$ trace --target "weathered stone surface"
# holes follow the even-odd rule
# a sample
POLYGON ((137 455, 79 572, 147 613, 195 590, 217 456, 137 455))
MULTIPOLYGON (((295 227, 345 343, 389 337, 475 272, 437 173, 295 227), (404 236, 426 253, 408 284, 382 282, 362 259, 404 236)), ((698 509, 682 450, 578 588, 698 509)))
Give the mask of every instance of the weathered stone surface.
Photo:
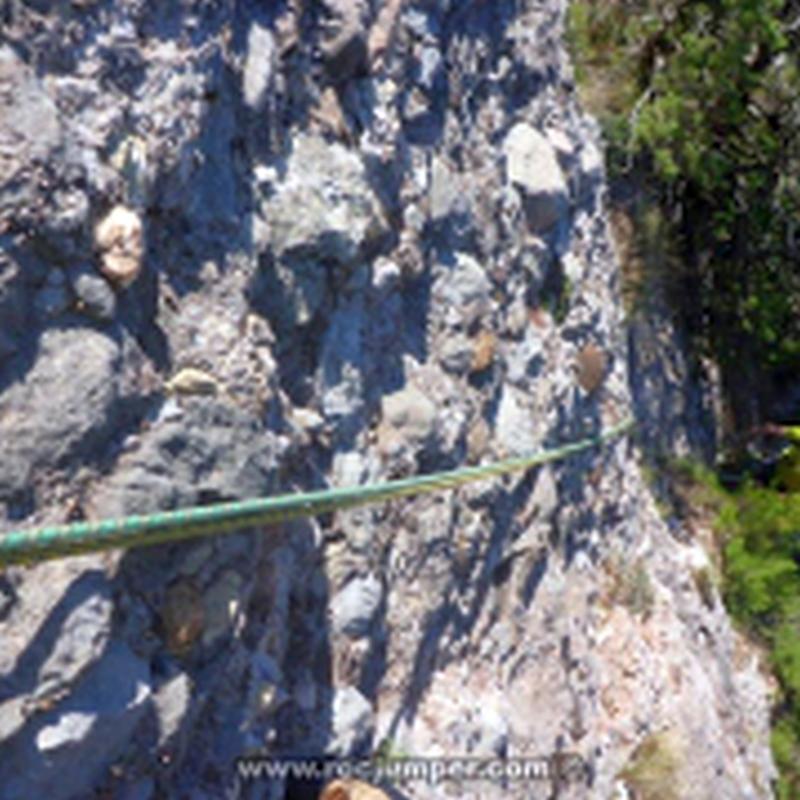
POLYGON ((486 272, 474 257, 465 253, 457 253, 454 264, 445 266, 440 270, 440 279, 436 286, 435 291, 442 300, 455 308, 462 314, 471 315, 464 320, 466 324, 477 317, 487 308, 491 284, 486 272))
POLYGON ((332 705, 332 737, 328 748, 328 752, 342 756, 349 754, 356 754, 360 748, 366 744, 371 733, 373 724, 372 708, 370 702, 354 687, 348 686, 334 690, 332 705))
POLYGON ((362 578, 356 578, 347 583, 331 600, 331 608, 333 631, 337 634, 344 634, 354 637, 362 636, 367 633, 371 622, 380 605, 383 593, 380 581, 371 574, 362 578))
POLYGON ((378 199, 370 186, 364 164, 358 156, 340 145, 327 143, 323 138, 311 135, 299 135, 294 141, 292 150, 285 166, 286 176, 272 197, 263 204, 261 211, 268 232, 266 242, 275 259, 273 276, 267 279, 267 291, 278 295, 267 302, 276 304, 274 314, 295 324, 307 324, 318 311, 328 290, 330 267, 351 268, 387 233, 387 223, 378 199))
POLYGON ((276 459, 280 446, 276 438, 264 430, 253 416, 205 398, 191 406, 177 419, 165 421, 151 428, 136 448, 121 459, 113 477, 98 493, 94 501, 97 512, 105 516, 119 516, 195 504, 203 494, 230 499, 262 496, 268 494, 273 484, 276 459))
POLYGON ((272 82, 276 52, 274 37, 269 29, 254 21, 249 28, 247 42, 247 51, 243 74, 243 91, 245 103, 254 111, 260 111, 263 107, 267 98, 267 92, 272 82))
POLYGON ((367 53, 367 39, 368 31, 366 23, 370 8, 365 0, 323 0, 322 4, 325 14, 321 49, 329 73, 333 80, 343 83, 365 67, 367 53))
POLYGON ((408 388, 384 397, 383 404, 383 419, 386 424, 396 431, 405 439, 415 445, 423 444, 431 437, 435 430, 436 408, 429 398, 419 390, 413 387, 408 388))
POLYGON ((344 265, 352 265, 362 250, 385 232, 385 222, 377 199, 368 183, 366 171, 360 158, 340 145, 327 143, 324 139, 315 136, 301 135, 295 141, 286 166, 286 176, 274 198, 264 206, 264 215, 270 227, 270 244, 277 257, 286 258, 296 253, 344 265))
POLYGON ((545 137, 528 123, 519 122, 510 130, 504 142, 507 179, 522 191, 529 227, 535 231, 543 231, 552 227, 566 213, 568 205, 568 191, 565 179, 557 160, 552 146, 545 137))
POLYGON ((4 455, 0 462, 0 498, 6 499, 28 488, 37 471, 64 466, 68 460, 90 453, 113 435, 114 416, 119 396, 117 369, 120 363, 117 345, 109 337, 93 331, 70 328, 49 330, 41 336, 36 361, 21 381, 11 386, 0 398, 0 440, 4 442, 4 455))
POLYGON ((80 265, 70 271, 70 280, 73 291, 76 297, 79 310, 96 319, 106 321, 113 319, 116 311, 116 297, 108 282, 97 274, 89 265, 80 265))
POLYGON ((135 656, 122 642, 112 642, 103 656, 71 692, 69 698, 54 711, 48 711, 39 716, 35 725, 29 726, 12 741, 3 743, 7 756, 0 765, 4 796, 11 800, 27 800, 32 797, 50 797, 56 800, 67 800, 80 795, 87 784, 98 780, 107 764, 120 755, 129 744, 131 735, 147 711, 150 694, 150 673, 147 664, 135 656), (75 758, 76 751, 81 753, 80 759, 75 758))
POLYGON ((32 177, 50 161, 63 143, 63 133, 57 109, 51 97, 44 91, 33 70, 19 58, 15 51, 8 44, 0 46, 0 188, 0 214, 4 219, 20 214, 29 219, 40 198, 40 191, 32 177))

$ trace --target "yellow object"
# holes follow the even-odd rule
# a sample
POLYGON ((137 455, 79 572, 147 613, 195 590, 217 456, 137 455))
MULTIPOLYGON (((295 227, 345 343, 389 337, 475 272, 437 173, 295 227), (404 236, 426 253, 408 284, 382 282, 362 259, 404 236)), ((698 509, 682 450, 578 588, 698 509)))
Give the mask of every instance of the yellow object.
POLYGON ((774 478, 774 483, 783 490, 791 492, 800 492, 800 426, 789 426, 784 429, 784 435, 791 443, 778 462, 774 478))

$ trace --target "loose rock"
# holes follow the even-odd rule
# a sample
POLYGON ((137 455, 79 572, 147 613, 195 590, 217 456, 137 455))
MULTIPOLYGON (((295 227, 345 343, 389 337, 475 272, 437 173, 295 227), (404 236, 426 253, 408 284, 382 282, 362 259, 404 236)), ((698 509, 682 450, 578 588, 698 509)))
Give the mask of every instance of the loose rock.
POLYGON ((144 247, 142 222, 140 216, 131 209, 121 205, 113 207, 95 229, 95 242, 100 258, 100 269, 107 278, 119 287, 125 287, 131 284, 138 276, 142 266, 143 251, 144 247))
POLYGON ((581 349, 576 359, 577 380, 582 389, 588 393, 594 392, 602 383, 606 373, 608 361, 606 353, 594 343, 590 343, 581 349))
POLYGON ((552 227, 566 212, 568 205, 568 194, 567 185, 552 146, 545 137, 529 124, 522 122, 516 124, 507 135, 504 145, 507 179, 522 191, 528 223, 532 231, 544 231, 552 227))

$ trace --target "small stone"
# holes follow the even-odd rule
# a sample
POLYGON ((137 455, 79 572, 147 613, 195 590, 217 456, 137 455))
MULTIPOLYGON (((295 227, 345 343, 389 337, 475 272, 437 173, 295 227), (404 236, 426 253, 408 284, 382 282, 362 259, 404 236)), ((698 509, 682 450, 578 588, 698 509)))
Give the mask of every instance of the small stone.
POLYGON ((523 301, 521 300, 512 303, 506 314, 505 327, 509 334, 515 338, 522 336, 529 322, 529 312, 523 301))
POLYGON ((460 208, 464 198, 464 187, 462 179, 449 162, 440 156, 434 156, 431 172, 430 197, 430 217, 435 221, 444 219, 454 211, 460 208))
POLYGON ((114 207, 95 229, 95 244, 100 254, 100 268, 104 275, 116 285, 122 287, 130 285, 137 277, 141 269, 144 243, 142 221, 136 212, 122 205, 114 207))
POLYGON ((508 181, 522 191, 529 227, 534 231, 543 231, 552 227, 566 212, 568 205, 568 193, 566 181, 557 160, 553 146, 545 137, 529 124, 522 122, 515 125, 506 137, 504 148, 508 181))
POLYGON ((116 296, 106 280, 94 273, 88 266, 82 265, 76 269, 70 277, 73 291, 77 297, 79 310, 84 311, 87 315, 100 320, 109 320, 114 317, 116 309, 116 296))
POLYGON ((275 260, 270 268, 259 271, 252 287, 254 295, 264 306, 279 333, 310 323, 323 306, 330 287, 330 278, 348 276, 364 263, 364 255, 373 252, 389 231, 388 221, 379 200, 370 183, 363 159, 351 150, 338 143, 330 143, 320 136, 299 135, 294 139, 292 153, 285 164, 286 176, 276 187, 276 191, 263 201, 250 222, 257 249, 270 249, 275 260))
POLYGON ((585 392, 592 393, 599 387, 605 377, 607 366, 607 354, 594 343, 588 343, 579 353, 576 359, 576 375, 578 383, 585 392))
POLYGON ((50 471, 71 459, 102 451, 114 431, 119 395, 118 377, 121 370, 118 345, 107 336, 89 329, 51 327, 39 338, 37 359, 26 374, 24 381, 17 381, 3 394, 3 411, 0 415, 0 437, 3 453, 0 463, 0 501, 31 485, 34 471, 41 469, 50 471))
POLYGON ((169 393, 185 395, 215 395, 219 389, 219 384, 214 376, 202 370, 191 367, 187 367, 178 371, 165 385, 165 390, 169 393))
POLYGON ((243 94, 246 105, 253 111, 258 111, 262 109, 267 95, 273 74, 276 49, 274 38, 270 30, 254 21, 248 33, 247 44, 247 52, 243 72, 243 94))
POLYGON ((469 339, 462 335, 455 334, 448 337, 442 345, 440 353, 440 358, 443 368, 447 371, 454 374, 462 374, 469 371, 474 358, 474 345, 469 339))
POLYGON ((334 633, 347 635, 356 638, 367 634, 371 622, 381 603, 383 594, 381 582, 372 575, 352 579, 333 598, 331 602, 331 611, 334 633))
POLYGON ((402 277, 402 272, 399 266, 395 261, 385 257, 379 257, 374 261, 373 270, 372 284, 376 292, 382 295, 387 295, 399 285, 402 277))
POLYGON ((187 580, 181 580, 170 587, 167 591, 163 609, 161 613, 161 619, 167 646, 170 651, 179 655, 188 652, 203 632, 205 620, 203 597, 193 583, 187 580))
POLYGON ((330 745, 326 748, 330 753, 343 756, 355 752, 359 746, 365 744, 368 740, 373 728, 372 707, 369 701, 352 685, 335 690, 332 704, 331 737, 330 745))
POLYGON ((479 462, 481 458, 488 448, 491 432, 485 419, 481 416, 470 425, 467 436, 467 442, 468 462, 475 463, 479 462))
POLYGON ((538 442, 534 434, 533 425, 533 420, 530 409, 526 405, 526 394, 507 385, 503 389, 496 417, 495 428, 495 439, 504 453, 510 456, 522 456, 534 451, 538 442))
POLYGON ((461 331, 475 329, 490 307, 492 286, 490 278, 480 264, 472 257, 464 253, 456 253, 454 262, 444 262, 435 266, 436 279, 432 292, 434 300, 442 305, 442 316, 445 326, 461 331))
POLYGON ((533 508, 535 509, 539 519, 545 520, 549 520, 557 509, 559 499, 558 490, 551 467, 543 466, 538 472, 533 492, 530 501, 533 508))
POLYGON ((479 332, 474 341, 474 348, 472 353, 471 372, 481 372, 489 367, 493 362, 497 344, 497 338, 493 332, 485 329, 479 332))
POLYGON ((159 744, 163 746, 179 731, 182 722, 190 706, 192 695, 192 687, 190 677, 185 673, 181 673, 160 687, 153 697, 153 703, 158 721, 159 739, 159 744))
POLYGON ((383 398, 382 408, 384 422, 399 432, 408 440, 416 444, 423 443, 433 434, 436 417, 436 407, 423 393, 414 387, 410 387, 394 393, 383 398))

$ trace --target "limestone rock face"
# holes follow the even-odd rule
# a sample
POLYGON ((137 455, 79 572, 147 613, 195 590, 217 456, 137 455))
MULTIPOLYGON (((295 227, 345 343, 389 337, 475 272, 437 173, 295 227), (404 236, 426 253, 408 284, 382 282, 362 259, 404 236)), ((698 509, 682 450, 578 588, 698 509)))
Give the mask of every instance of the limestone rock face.
POLYGON ((50 3, 5 3, 0 50, 0 531, 375 482, 483 463, 584 438, 632 413, 640 435, 539 469, 438 493, 128 552, 110 552, 0 571, 0 797, 5 798, 219 798, 370 797, 601 800, 634 796, 643 763, 656 761, 664 798, 768 799, 774 770, 769 748, 770 686, 758 654, 732 627, 713 582, 713 535, 699 524, 665 523, 643 474, 638 442, 667 455, 714 456, 714 380, 702 380, 664 314, 627 322, 606 211, 602 144, 598 127, 578 106, 563 35, 563 0, 342 0, 233 3, 208 0, 50 3), (401 756, 546 757, 550 775, 533 782, 344 780, 244 775, 241 755, 367 758, 376 752, 389 763, 401 756))

